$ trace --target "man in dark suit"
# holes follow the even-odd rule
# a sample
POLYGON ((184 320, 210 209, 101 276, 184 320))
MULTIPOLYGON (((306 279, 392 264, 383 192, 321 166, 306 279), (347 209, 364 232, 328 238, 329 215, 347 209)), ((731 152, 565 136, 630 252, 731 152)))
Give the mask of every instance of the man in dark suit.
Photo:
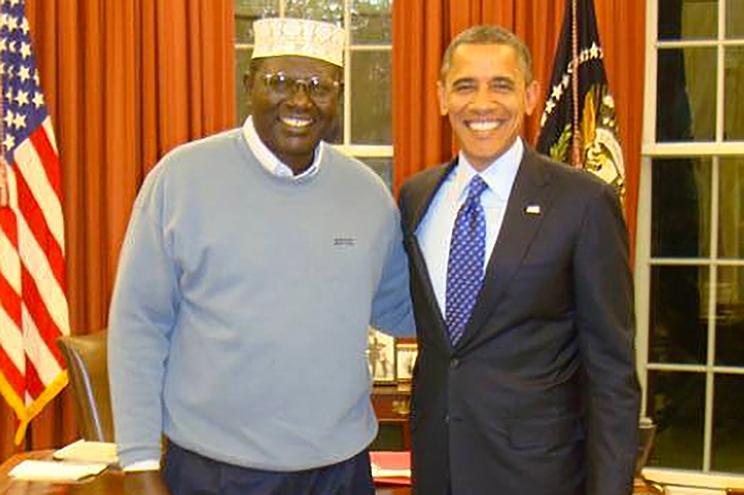
POLYGON ((414 482, 419 495, 572 495, 576 494, 615 495, 631 493, 637 438, 639 392, 634 363, 633 290, 628 264, 628 237, 618 200, 613 189, 592 175, 551 161, 523 144, 520 135, 524 119, 536 107, 540 86, 532 78, 530 53, 520 39, 499 27, 481 26, 465 31, 453 41, 444 56, 438 88, 441 112, 449 117, 461 150, 451 163, 423 171, 403 185, 400 200, 418 330, 419 353, 415 370, 411 418, 414 482))

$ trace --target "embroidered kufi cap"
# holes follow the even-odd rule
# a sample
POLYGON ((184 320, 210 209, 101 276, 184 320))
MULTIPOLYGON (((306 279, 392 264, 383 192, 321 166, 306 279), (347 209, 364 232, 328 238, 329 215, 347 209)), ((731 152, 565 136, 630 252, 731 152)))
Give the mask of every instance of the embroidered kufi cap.
POLYGON ((345 36, 345 30, 333 24, 318 21, 294 18, 268 18, 255 21, 253 25, 255 37, 255 43, 252 58, 259 58, 291 55, 308 57, 322 60, 338 66, 343 66, 343 55, 345 36))

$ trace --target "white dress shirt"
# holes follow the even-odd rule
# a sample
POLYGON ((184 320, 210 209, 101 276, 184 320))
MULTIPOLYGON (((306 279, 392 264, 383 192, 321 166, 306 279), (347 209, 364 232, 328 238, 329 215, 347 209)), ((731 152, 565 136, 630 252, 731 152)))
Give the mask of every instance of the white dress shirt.
POLYGON ((294 173, 290 167, 278 159, 269 148, 265 145, 256 132, 251 115, 246 120, 242 128, 243 135, 247 142, 248 146, 259 162, 265 169, 274 175, 294 180, 298 180, 311 177, 318 172, 324 146, 324 142, 321 141, 315 149, 313 162, 305 171, 298 175, 294 175, 294 173))
POLYGON ((513 145, 482 172, 478 173, 468 161, 461 151, 458 157, 458 163, 453 170, 446 178, 433 199, 424 217, 416 230, 416 235, 426 263, 437 302, 444 316, 446 305, 446 289, 447 269, 452 231, 458 211, 466 199, 469 184, 474 175, 479 174, 489 187, 481 194, 481 204, 484 210, 486 222, 486 252, 484 258, 484 272, 498 237, 508 201, 524 152, 524 145, 519 137, 513 145))

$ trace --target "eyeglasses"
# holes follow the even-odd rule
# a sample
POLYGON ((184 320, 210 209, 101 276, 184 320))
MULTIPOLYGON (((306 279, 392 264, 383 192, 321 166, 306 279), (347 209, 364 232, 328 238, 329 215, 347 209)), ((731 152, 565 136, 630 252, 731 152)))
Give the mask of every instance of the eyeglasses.
POLYGON ((338 80, 323 79, 317 76, 306 78, 297 78, 289 76, 282 72, 263 74, 260 78, 271 92, 281 97, 288 98, 292 96, 302 88, 310 98, 319 103, 324 103, 329 101, 336 96, 341 84, 338 80))

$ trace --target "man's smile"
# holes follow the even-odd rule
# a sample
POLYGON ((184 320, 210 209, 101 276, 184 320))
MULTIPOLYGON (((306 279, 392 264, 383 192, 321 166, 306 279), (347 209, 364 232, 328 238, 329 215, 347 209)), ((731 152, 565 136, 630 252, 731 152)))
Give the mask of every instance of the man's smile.
POLYGON ((314 123, 314 119, 308 117, 288 116, 286 117, 280 117, 280 122, 286 126, 295 129, 302 129, 306 128, 310 126, 314 123))
POLYGON ((464 121, 465 126, 471 131, 480 132, 487 132, 495 130, 499 128, 504 124, 505 120, 499 119, 490 118, 488 119, 469 119, 464 121))

